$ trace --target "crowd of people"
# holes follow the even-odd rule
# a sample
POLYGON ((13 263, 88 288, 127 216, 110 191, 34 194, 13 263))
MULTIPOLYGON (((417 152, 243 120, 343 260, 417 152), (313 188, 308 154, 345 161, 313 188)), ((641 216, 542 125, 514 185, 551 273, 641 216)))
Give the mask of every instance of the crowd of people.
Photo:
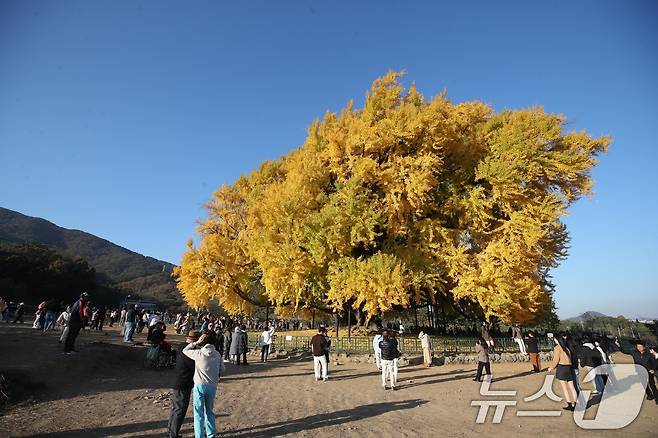
MULTIPOLYGON (((247 331, 261 330, 259 342, 261 362, 266 363, 273 347, 274 336, 277 330, 290 328, 291 321, 262 321, 252 318, 233 318, 213 315, 208 312, 172 314, 145 309, 133 304, 121 308, 107 309, 103 306, 92 306, 87 293, 82 293, 76 302, 62 310, 51 302, 45 300, 37 306, 33 328, 45 331, 61 328, 60 342, 66 355, 75 353, 75 340, 82 329, 102 331, 106 320, 110 326, 119 323, 124 342, 131 343, 135 334, 147 329, 146 341, 153 347, 172 357, 176 372, 168 430, 170 438, 178 438, 189 403, 193 401, 195 437, 214 436, 216 432, 214 410, 214 402, 217 386, 227 362, 236 365, 247 365, 247 354, 249 350, 247 331), (175 331, 186 335, 186 343, 175 348, 166 339, 167 324, 173 325, 175 331)), ((573 411, 581 389, 579 372, 581 368, 588 372, 600 365, 613 363, 612 352, 619 351, 632 357, 634 362, 647 370, 649 380, 646 390, 647 399, 658 402, 658 393, 656 389, 656 370, 658 363, 656 348, 637 340, 633 349, 627 349, 607 336, 597 336, 591 333, 577 334, 559 333, 550 337, 554 343, 553 360, 546 371, 555 373, 555 378, 559 381, 566 403, 563 409, 573 411)), ((381 384, 384 389, 397 390, 398 361, 402 355, 397 338, 399 331, 387 326, 373 336, 372 345, 377 369, 381 371, 381 384)), ((326 326, 320 325, 309 346, 313 357, 313 373, 316 381, 328 382, 329 378, 329 354, 332 346, 326 326)), ((496 354, 496 342, 492 334, 493 325, 483 321, 475 348, 477 368, 474 380, 480 382, 484 375, 492 377, 490 354, 496 354)), ((511 336, 518 346, 520 354, 529 356, 532 372, 543 372, 539 357, 539 334, 534 331, 524 332, 519 323, 511 326, 511 336)), ((0 298, 0 312, 4 322, 22 323, 25 307, 23 303, 8 303, 0 298)), ((423 353, 423 365, 432 367, 433 355, 432 341, 428 333, 421 331, 418 336, 423 353)), ((605 389, 607 376, 602 373, 594 378, 594 397, 601 396, 605 389)), ((302 327, 293 320, 292 328, 302 327)))

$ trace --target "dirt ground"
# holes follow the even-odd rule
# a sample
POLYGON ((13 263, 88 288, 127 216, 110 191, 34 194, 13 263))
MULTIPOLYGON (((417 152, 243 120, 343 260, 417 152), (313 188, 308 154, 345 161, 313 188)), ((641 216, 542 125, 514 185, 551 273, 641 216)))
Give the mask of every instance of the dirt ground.
MULTIPOLYGON (((604 436, 646 437, 658 436, 658 406, 646 400, 636 420, 624 429, 612 431, 592 431, 579 428, 569 413, 560 409, 562 404, 545 397, 527 404, 522 399, 537 392, 542 385, 546 373, 532 374, 525 363, 494 364, 492 390, 517 390, 517 397, 495 397, 499 399, 517 400, 517 406, 506 409, 500 424, 492 424, 493 411, 489 412, 485 424, 476 424, 478 407, 471 406, 471 400, 488 400, 479 394, 479 385, 472 380, 475 370, 473 365, 448 365, 426 369, 420 366, 400 368, 398 391, 382 390, 380 376, 374 365, 348 363, 330 367, 330 381, 316 383, 312 374, 312 363, 309 359, 290 358, 238 367, 229 365, 219 385, 215 408, 220 436, 237 438, 286 436, 315 437, 469 437, 481 434, 500 436, 534 435, 543 437, 604 436), (560 417, 516 417, 516 410, 560 410, 560 417)), ((57 333, 42 333, 27 327, 0 323, 0 370, 24 379, 31 393, 30 399, 22 402, 0 416, 0 437, 74 438, 79 437, 164 437, 169 411, 167 393, 173 380, 173 370, 155 371, 143 369, 144 347, 123 345, 117 329, 110 329, 104 333, 84 333, 78 338, 76 355, 62 355, 57 333)), ((183 429, 183 436, 193 436, 191 407, 183 429)), ((597 407, 592 406, 585 418, 594 417, 597 407)), ((559 384, 554 384, 554 390, 560 396, 559 384)), ((179 336, 169 337, 176 341, 183 341, 179 336)), ((136 335, 136 340, 143 340, 144 335, 136 335)))

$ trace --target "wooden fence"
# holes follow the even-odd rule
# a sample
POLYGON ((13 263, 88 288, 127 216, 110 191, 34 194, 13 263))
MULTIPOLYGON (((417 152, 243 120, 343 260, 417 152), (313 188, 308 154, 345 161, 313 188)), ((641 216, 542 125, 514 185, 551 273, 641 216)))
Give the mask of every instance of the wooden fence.
MULTIPOLYGON (((478 338, 440 337, 431 337, 433 352, 454 354, 467 353, 475 353, 475 344, 478 338)), ((373 337, 354 336, 350 338, 346 337, 335 338, 331 336, 331 351, 336 353, 367 354, 373 352, 372 343, 373 337)), ((273 341, 274 348, 280 350, 309 350, 311 336, 302 336, 286 335, 284 331, 275 334, 273 341)), ((407 337, 398 337, 400 351, 406 354, 422 353, 421 343, 419 339, 407 337)), ((510 338, 495 338, 495 344, 496 352, 506 352, 511 353, 519 351, 518 344, 510 338)), ((549 338, 539 338, 539 347, 541 351, 549 351, 554 348, 549 338)), ((260 338, 260 333, 249 332, 249 346, 254 348, 259 346, 260 338)))

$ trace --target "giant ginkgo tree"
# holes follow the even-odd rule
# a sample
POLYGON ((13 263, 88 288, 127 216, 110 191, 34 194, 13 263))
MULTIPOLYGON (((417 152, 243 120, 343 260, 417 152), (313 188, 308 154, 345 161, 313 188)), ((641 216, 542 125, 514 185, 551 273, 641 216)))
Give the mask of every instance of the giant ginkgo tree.
POLYGON ((591 170, 608 145, 608 137, 594 138, 583 132, 565 132, 565 118, 538 108, 497 112, 482 102, 451 103, 444 94, 427 100, 412 86, 406 89, 400 84, 400 73, 391 72, 374 82, 361 110, 350 104, 339 114, 329 113, 311 125, 304 144, 279 160, 264 162, 259 169, 216 191, 208 204, 208 216, 199 228, 200 240, 196 248, 191 243, 175 273, 181 294, 192 307, 202 307, 214 298, 230 313, 248 313, 258 306, 273 306, 283 316, 313 310, 343 314, 350 307, 361 321, 390 310, 407 308, 418 303, 443 303, 475 316, 496 316, 503 321, 531 322, 552 306, 552 286, 549 274, 567 255, 568 233, 561 219, 575 200, 591 193, 591 170))

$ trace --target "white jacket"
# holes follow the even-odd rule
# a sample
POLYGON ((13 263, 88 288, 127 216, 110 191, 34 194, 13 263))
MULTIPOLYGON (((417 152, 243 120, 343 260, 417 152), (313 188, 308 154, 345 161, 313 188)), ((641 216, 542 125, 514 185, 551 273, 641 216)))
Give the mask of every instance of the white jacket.
POLYGON ((383 337, 381 334, 378 334, 374 336, 373 341, 373 348, 376 353, 379 352, 381 352, 381 350, 379 346, 380 341, 384 338, 383 337))
POLYGON ((270 330, 266 330, 262 332, 261 337, 261 345, 263 346, 267 345, 271 345, 273 336, 275 331, 275 329, 273 326, 270 330))
POLYGON ((70 318, 70 313, 69 313, 65 311, 61 313, 56 322, 57 324, 67 326, 69 322, 70 318))

